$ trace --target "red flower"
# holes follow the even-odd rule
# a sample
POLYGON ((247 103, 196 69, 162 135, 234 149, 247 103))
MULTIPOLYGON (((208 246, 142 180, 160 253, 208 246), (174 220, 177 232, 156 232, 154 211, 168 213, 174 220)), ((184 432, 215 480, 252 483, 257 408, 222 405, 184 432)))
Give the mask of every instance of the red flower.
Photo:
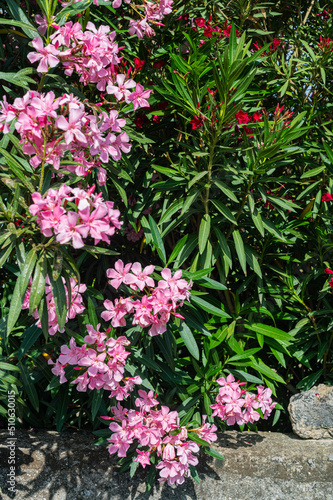
POLYGON ((333 277, 329 282, 329 286, 333 289, 333 277))
POLYGON ((261 114, 259 112, 255 112, 252 117, 252 120, 253 122, 262 121, 261 114))
POLYGON ((145 63, 145 61, 143 60, 138 59, 140 58, 134 58, 135 69, 136 71, 140 71, 143 67, 145 63))
POLYGON ((333 201, 333 196, 329 193, 328 192, 326 193, 322 196, 322 201, 326 202, 329 201, 333 201))
MULTIPOLYGON (((232 25, 227 26, 227 19, 224 24, 224 28, 223 33, 225 37, 230 37, 231 33, 231 31, 232 25)), ((239 37, 240 35, 240 34, 236 28, 236 36, 239 37)))
POLYGON ((328 268, 325 269, 325 274, 333 275, 333 271, 328 268))
POLYGON ((236 120, 239 125, 244 124, 250 123, 251 119, 247 113, 241 110, 237 112, 235 116, 236 120))
POLYGON ((142 114, 138 114, 133 121, 137 128, 143 128, 143 125, 149 123, 149 119, 147 117, 144 113, 140 113, 142 114))
POLYGON ((166 62, 162 60, 158 60, 160 61, 155 61, 153 64, 153 68, 161 69, 164 65, 165 67, 166 62))
POLYGON ((204 121, 206 118, 202 116, 199 117, 195 116, 194 117, 190 122, 191 126, 192 124, 192 129, 196 129, 202 126, 204 121))
POLYGON ((324 51, 332 51, 333 49, 333 40, 332 40, 329 38, 326 39, 321 36, 320 37, 320 43, 317 44, 319 48, 320 48, 324 51))
POLYGON ((275 51, 280 44, 281 42, 282 41, 276 38, 275 39, 274 37, 273 42, 270 46, 270 53, 276 52, 275 51))
POLYGON ((206 26, 206 22, 204 18, 200 17, 200 18, 195 19, 195 22, 199 28, 205 28, 206 26))

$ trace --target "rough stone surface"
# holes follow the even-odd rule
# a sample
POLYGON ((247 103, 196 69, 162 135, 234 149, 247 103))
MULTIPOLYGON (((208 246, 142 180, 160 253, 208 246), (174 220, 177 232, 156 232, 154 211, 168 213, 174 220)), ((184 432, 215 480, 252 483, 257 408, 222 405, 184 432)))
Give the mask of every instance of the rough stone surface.
POLYGON ((34 500, 142 500, 147 498, 153 500, 333 500, 333 464, 330 460, 333 450, 333 440, 326 439, 314 441, 303 440, 291 434, 239 432, 229 431, 220 436, 214 447, 225 457, 225 461, 216 460, 204 454, 200 456, 198 469, 201 485, 196 484, 189 477, 184 484, 175 488, 156 483, 150 495, 145 495, 145 479, 148 473, 142 469, 131 480, 128 473, 118 474, 114 458, 109 455, 105 446, 93 446, 93 437, 90 433, 66 431, 60 434, 52 431, 16 431, 16 497, 9 492, 7 483, 8 463, 7 432, 0 430, 0 484, 2 488, 1 499, 8 500, 12 498, 34 500))
POLYGON ((309 390, 291 397, 288 409, 294 433, 303 438, 322 439, 333 437, 333 386, 329 386, 321 384, 309 390))

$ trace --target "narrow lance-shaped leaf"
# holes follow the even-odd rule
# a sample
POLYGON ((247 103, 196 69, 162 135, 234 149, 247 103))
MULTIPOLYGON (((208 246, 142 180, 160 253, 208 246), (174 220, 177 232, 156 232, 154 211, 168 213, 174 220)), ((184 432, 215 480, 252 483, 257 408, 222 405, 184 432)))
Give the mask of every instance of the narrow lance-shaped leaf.
POLYGON ((199 250, 200 254, 202 254, 206 246, 210 233, 211 219, 209 215, 208 214, 204 214, 201 221, 199 231, 198 241, 199 245, 199 250))
POLYGON ((149 225, 151 232, 151 233, 155 247, 164 265, 165 263, 166 265, 166 254, 164 246, 163 241, 158 228, 153 218, 149 214, 149 225))
POLYGON ((232 234, 234 240, 236 252, 238 256, 240 264, 245 275, 246 276, 247 275, 246 268, 246 257, 243 240, 238 230, 234 230, 232 234))
POLYGON ((191 330, 190 329, 184 321, 183 320, 179 328, 179 332, 186 346, 190 353, 195 359, 199 360, 200 356, 198 346, 194 337, 191 330))
POLYGON ((47 272, 46 267, 46 263, 43 255, 39 260, 36 265, 32 283, 30 292, 29 305, 29 314, 33 313, 39 305, 41 299, 45 291, 46 278, 47 272))
POLYGON ((52 274, 52 269, 50 269, 48 273, 49 278, 53 297, 54 299, 57 317, 59 328, 61 331, 64 327, 66 322, 67 310, 67 301, 66 297, 65 288, 61 276, 59 276, 57 280, 54 280, 52 274))

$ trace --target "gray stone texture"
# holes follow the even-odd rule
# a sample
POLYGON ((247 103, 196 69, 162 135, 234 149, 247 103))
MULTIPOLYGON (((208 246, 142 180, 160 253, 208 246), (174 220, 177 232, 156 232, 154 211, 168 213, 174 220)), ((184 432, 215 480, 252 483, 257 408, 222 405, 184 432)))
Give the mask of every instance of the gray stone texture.
POLYGON ((303 438, 318 439, 333 438, 333 387, 321 384, 306 391, 291 397, 288 409, 294 433, 303 438))
POLYGON ((9 494, 6 482, 8 470, 8 450, 6 446, 7 431, 0 431, 0 484, 2 488, 2 499, 7 500, 11 498, 35 500, 144 500, 254 500, 333 500, 333 463, 331 459, 333 451, 333 439, 326 439, 311 441, 301 439, 293 435, 265 432, 254 433, 229 431, 221 435, 214 447, 225 457, 225 461, 217 460, 202 453, 199 458, 198 472, 201 482, 200 486, 189 477, 182 486, 172 487, 157 482, 149 496, 144 494, 147 471, 142 469, 131 480, 129 473, 119 474, 115 458, 110 456, 105 446, 93 446, 94 437, 90 433, 65 431, 60 434, 53 431, 36 430, 38 431, 17 431, 16 460, 16 496, 9 494))

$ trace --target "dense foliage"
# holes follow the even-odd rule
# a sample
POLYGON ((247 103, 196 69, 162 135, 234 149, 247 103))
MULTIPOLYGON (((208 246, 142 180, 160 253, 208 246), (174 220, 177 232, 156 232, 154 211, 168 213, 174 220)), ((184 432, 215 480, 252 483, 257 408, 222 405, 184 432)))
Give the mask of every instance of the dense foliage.
POLYGON ((188 469, 170 469, 170 463, 188 463, 194 479, 196 460, 191 453, 214 440, 214 429, 236 424, 254 429, 260 416, 267 418, 273 407, 271 393, 278 403, 271 425, 285 412, 290 394, 310 388, 318 382, 332 384, 332 240, 333 165, 332 126, 333 8, 322 0, 299 2, 267 2, 238 0, 214 2, 168 1, 134 3, 128 0, 61 2, 54 0, 25 1, 0 1, 1 114, 0 169, 0 251, 1 283, 0 414, 5 417, 8 389, 17 393, 17 415, 22 426, 62 428, 66 426, 91 428, 103 440, 111 434, 99 417, 113 413, 126 431, 127 445, 121 444, 119 425, 112 423, 112 451, 123 457, 133 441, 131 415, 135 405, 142 410, 140 450, 135 460, 123 461, 133 474, 139 462, 144 466, 150 461, 144 447, 167 434, 164 449, 156 448, 161 478, 180 483, 188 469), (155 421, 154 438, 147 438, 147 422, 155 421), (232 377, 248 384, 245 392, 232 377), (188 426, 189 437, 179 430, 179 426, 188 426), (118 405, 126 398, 126 410, 118 405))

